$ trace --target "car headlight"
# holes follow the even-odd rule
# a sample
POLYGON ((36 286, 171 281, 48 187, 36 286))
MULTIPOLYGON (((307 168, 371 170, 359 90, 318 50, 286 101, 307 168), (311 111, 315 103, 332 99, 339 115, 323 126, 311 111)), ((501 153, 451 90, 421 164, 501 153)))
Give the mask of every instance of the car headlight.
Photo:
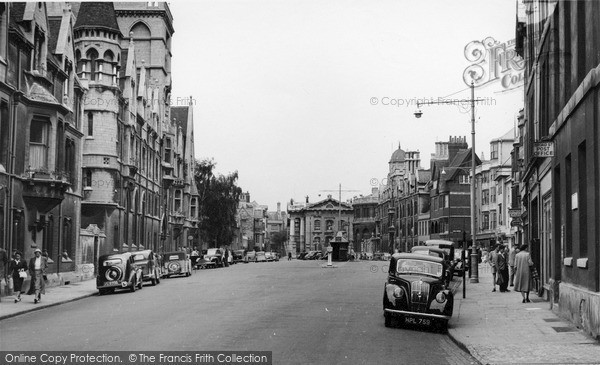
POLYGON ((439 292, 436 296, 436 300, 438 303, 442 303, 446 301, 446 296, 444 292, 439 292))
POLYGON ((396 287, 393 292, 393 296, 397 298, 401 298, 403 294, 403 291, 400 287, 396 287))

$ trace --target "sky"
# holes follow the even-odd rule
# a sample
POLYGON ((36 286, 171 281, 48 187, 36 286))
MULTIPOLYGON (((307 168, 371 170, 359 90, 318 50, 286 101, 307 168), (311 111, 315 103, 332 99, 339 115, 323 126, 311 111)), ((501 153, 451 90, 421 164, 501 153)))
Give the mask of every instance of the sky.
MULTIPOLYGON (((437 100, 448 96, 452 99, 470 99, 470 90, 463 78, 463 71, 473 63, 465 57, 465 48, 470 42, 492 37, 502 44, 515 39, 516 2, 509 0, 404 0, 382 1, 319 0, 285 1, 241 0, 185 1, 169 2, 175 29, 172 47, 173 103, 193 96, 196 155, 198 159, 211 158, 217 163, 216 172, 225 174, 235 171, 239 173, 239 186, 250 193, 252 199, 274 211, 280 201, 284 210, 289 200, 317 202, 331 194, 337 199, 341 187, 343 200, 371 193, 371 189, 386 181, 391 154, 398 148, 421 152, 421 167, 427 168, 437 141, 447 141, 450 136, 464 136, 471 147, 471 109, 454 105, 423 105, 421 119, 414 118, 417 99, 437 100)), ((523 106, 523 86, 504 88, 499 81, 475 87, 475 97, 485 99, 476 108, 476 152, 488 159, 490 141, 505 134, 514 127, 517 113, 523 106)))

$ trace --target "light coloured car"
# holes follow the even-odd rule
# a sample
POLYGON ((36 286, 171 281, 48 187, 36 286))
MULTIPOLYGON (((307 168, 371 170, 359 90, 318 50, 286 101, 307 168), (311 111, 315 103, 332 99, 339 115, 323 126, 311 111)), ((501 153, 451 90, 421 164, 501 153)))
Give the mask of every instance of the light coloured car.
POLYGON ((264 251, 259 251, 255 253, 257 254, 256 255, 255 262, 267 262, 267 260, 266 255, 264 251))
POLYGON ((192 266, 191 262, 190 255, 182 251, 177 251, 173 252, 170 252, 163 254, 163 263, 164 271, 163 273, 164 277, 169 277, 173 275, 181 275, 188 276, 192 275, 192 266))

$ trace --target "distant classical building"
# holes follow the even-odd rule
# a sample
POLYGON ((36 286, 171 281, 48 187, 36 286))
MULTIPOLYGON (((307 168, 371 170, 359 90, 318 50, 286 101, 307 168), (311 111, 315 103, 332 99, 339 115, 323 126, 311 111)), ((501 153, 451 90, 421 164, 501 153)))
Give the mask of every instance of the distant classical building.
POLYGON ((352 228, 353 210, 351 205, 337 200, 328 195, 328 198, 315 203, 309 203, 308 198, 305 205, 295 205, 292 200, 288 206, 290 242, 296 253, 311 250, 324 250, 337 233, 341 232, 345 239, 352 241, 352 228))

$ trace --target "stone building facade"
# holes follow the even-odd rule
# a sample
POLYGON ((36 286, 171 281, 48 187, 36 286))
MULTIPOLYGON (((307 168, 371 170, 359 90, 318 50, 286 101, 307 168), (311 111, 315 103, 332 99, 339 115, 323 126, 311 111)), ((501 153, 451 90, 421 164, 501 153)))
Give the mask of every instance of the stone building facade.
POLYGON ((73 41, 74 17, 67 3, 0 3, 0 241, 0 247, 11 254, 19 250, 26 260, 33 256, 34 249, 40 248, 49 259, 49 280, 53 283, 69 282, 84 276, 78 265, 81 261, 78 249, 81 192, 82 106, 83 95, 86 91, 76 74, 73 41))
POLYGON ((379 188, 373 187, 371 195, 357 197, 352 200, 353 214, 353 240, 352 245, 355 252, 374 252, 373 241, 376 236, 376 214, 379 201, 379 188))
POLYGON ((198 241, 197 232, 198 199, 194 179, 194 157, 192 100, 171 109, 171 38, 173 34, 172 16, 166 3, 85 2, 77 5, 76 23, 74 29, 78 76, 89 90, 84 102, 83 193, 81 230, 87 239, 81 243, 96 256, 109 252, 148 249, 163 252, 194 245, 198 241), (89 235, 90 230, 99 230, 100 235, 89 235))
POLYGON ((11 253, 17 249, 29 258, 36 247, 42 249, 49 257, 52 282, 57 283, 93 277, 94 264, 100 254, 149 248, 159 251, 171 250, 193 243, 197 221, 197 195, 194 182, 194 146, 192 102, 187 99, 171 109, 171 39, 173 32, 172 17, 167 4, 162 2, 142 3, 61 3, 32 2, 0 4, 0 192, 0 247, 11 253))
POLYGON ((540 273, 541 287, 537 288, 540 294, 546 295, 558 312, 595 337, 600 336, 600 221, 600 134, 598 108, 600 69, 600 53, 598 49, 600 30, 596 20, 600 14, 600 3, 593 1, 536 1, 524 1, 517 14, 517 51, 525 61, 524 109, 519 148, 522 153, 519 187, 522 214, 523 240, 532 245, 531 252, 540 273))

